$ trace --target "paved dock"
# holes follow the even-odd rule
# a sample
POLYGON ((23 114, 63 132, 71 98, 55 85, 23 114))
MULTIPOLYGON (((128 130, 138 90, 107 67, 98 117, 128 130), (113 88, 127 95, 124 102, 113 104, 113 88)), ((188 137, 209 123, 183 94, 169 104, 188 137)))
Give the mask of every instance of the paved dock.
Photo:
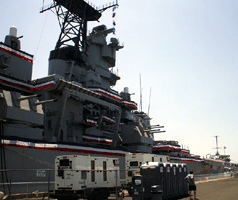
MULTIPOLYGON (((200 182, 196 184, 197 186, 197 198, 200 200, 238 200, 238 178, 230 178, 228 179, 222 179, 214 181, 212 181, 200 182)), ((122 200, 132 200, 132 198, 130 197, 126 197, 122 200)), ((189 200, 189 197, 185 197, 187 198, 183 198, 180 200, 189 200)))
MULTIPOLYGON (((228 179, 222 179, 214 181, 215 180, 211 181, 200 182, 196 184, 197 186, 197 198, 200 200, 237 200, 238 198, 238 178, 230 178, 228 179)), ((41 198, 28 198, 28 200, 42 200, 42 196, 41 198)), ((132 197, 125 197, 123 200, 132 200, 132 197)), ((116 199, 117 198, 114 196, 109 197, 109 200, 111 200, 116 199)), ((187 198, 183 198, 180 200, 189 200, 189 197, 185 197, 187 198)), ((118 198, 118 200, 122 200, 122 199, 123 198, 118 198)), ((46 196, 45 200, 49 199, 46 196)), ((15 198, 10 198, 12 199, 14 199, 15 198)), ((5 198, 8 199, 10 199, 9 198, 5 198)))
MULTIPOLYGON (((224 179, 215 181, 212 181, 197 183, 197 198, 200 200, 237 200, 238 198, 238 178, 232 178, 228 179, 224 179)), ((183 200, 189 200, 189 196, 188 198, 183 198, 183 200)))

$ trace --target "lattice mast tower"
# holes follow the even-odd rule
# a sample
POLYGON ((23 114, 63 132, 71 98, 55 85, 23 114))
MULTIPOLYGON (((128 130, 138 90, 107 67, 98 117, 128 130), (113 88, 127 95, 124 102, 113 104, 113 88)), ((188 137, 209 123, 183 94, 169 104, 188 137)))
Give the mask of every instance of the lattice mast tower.
POLYGON ((79 57, 79 52, 86 52, 86 47, 87 27, 87 22, 92 21, 98 21, 104 11, 111 7, 118 6, 118 0, 114 1, 102 6, 97 7, 88 1, 82 0, 53 0, 52 4, 47 6, 43 6, 40 13, 42 13, 48 10, 51 10, 56 13, 59 23, 61 30, 58 40, 55 47, 55 50, 68 45, 74 46, 75 51, 73 56, 74 60, 78 55, 79 57))

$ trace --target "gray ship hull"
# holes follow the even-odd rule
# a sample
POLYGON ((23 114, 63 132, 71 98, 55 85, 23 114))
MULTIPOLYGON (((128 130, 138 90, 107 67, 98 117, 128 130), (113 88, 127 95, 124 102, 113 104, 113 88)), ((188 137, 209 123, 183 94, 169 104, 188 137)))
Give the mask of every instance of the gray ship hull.
MULTIPOLYGON (((0 190, 9 193, 26 193, 26 189, 30 193, 36 191, 48 191, 49 187, 53 191, 54 173, 55 175, 54 166, 55 157, 62 155, 83 155, 85 156, 92 155, 100 157, 106 156, 104 157, 120 158, 121 180, 124 180, 126 175, 125 164, 125 156, 130 152, 117 149, 107 148, 96 148, 88 145, 78 145, 54 143, 45 143, 42 141, 41 143, 21 141, 22 140, 2 140, 1 150, 4 156, 2 159, 2 174, 0 179, 2 183, 8 183, 8 185, 1 186, 0 190), (40 178, 38 175, 39 170, 44 170, 45 176, 40 178), (28 184, 33 182, 37 184, 28 184), (8 169, 5 173, 4 169, 8 169), (49 181, 51 182, 50 187, 49 186, 49 181), (12 189, 9 189, 10 185, 12 189)), ((224 164, 220 162, 211 160, 205 161, 207 160, 186 159, 170 157, 170 162, 175 163, 186 163, 188 171, 193 170, 196 175, 200 174, 219 173, 224 172, 224 164)))
POLYGON ((197 175, 202 174, 219 173, 223 173, 224 171, 224 163, 222 163, 217 161, 211 160, 208 164, 207 160, 196 160, 192 159, 174 158, 172 157, 170 158, 171 162, 176 163, 184 163, 187 165, 188 171, 192 171, 197 175))
POLYGON ((54 167, 55 157, 63 155, 81 155, 86 156, 91 155, 101 157, 105 157, 120 158, 120 169, 121 171, 120 176, 121 180, 125 180, 125 156, 128 152, 120 150, 100 148, 95 148, 88 146, 81 146, 64 144, 48 143, 37 143, 27 142, 12 140, 13 141, 8 140, 6 145, 1 145, 1 150, 3 154, 1 170, 0 183, 5 183, 5 185, 0 185, 0 191, 2 191, 6 194, 29 193, 36 191, 40 192, 44 192, 48 191, 50 181, 50 190, 54 190, 54 180, 55 172, 54 167), (38 176, 40 171, 42 174, 42 170, 45 173, 44 176, 38 176))

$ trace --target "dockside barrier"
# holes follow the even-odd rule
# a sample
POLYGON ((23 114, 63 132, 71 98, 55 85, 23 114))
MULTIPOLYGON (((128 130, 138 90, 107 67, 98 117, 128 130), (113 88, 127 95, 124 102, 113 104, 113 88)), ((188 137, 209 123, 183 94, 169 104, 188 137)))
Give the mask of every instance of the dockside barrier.
POLYGON ((231 178, 235 176, 235 174, 238 174, 236 173, 215 173, 213 174, 206 174, 194 175, 195 179, 195 182, 197 182, 210 181, 218 179, 222 179, 231 178))
MULTIPOLYGON (((14 197, 19 198, 25 198, 40 197, 45 196, 49 198, 54 192, 55 188, 55 169, 9 169, 7 170, 0 170, 0 192, 2 192, 7 199, 11 199, 14 197)), ((116 198, 118 200, 119 192, 119 187, 118 183, 125 182, 125 179, 119 179, 119 174, 118 170, 86 170, 86 173, 97 172, 102 175, 104 171, 114 171, 115 184, 114 190, 116 198)), ((82 189, 82 193, 81 198, 86 199, 85 196, 84 190, 82 189)), ((84 181, 82 188, 83 188, 87 188, 87 183, 84 181)), ((83 171, 85 172, 85 170, 71 170, 72 171, 76 171, 81 173, 83 171)), ((126 170, 119 170, 122 171, 126 170)))

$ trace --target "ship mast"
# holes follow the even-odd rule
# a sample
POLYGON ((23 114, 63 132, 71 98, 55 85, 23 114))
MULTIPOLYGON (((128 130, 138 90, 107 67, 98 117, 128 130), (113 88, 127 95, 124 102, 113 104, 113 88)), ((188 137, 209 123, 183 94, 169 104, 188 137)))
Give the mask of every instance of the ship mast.
POLYGON ((149 117, 150 105, 151 96, 151 92, 152 86, 150 89, 149 102, 148 109, 148 113, 147 113, 149 117))
POLYGON ((215 135, 217 136, 213 136, 216 138, 216 148, 214 149, 217 149, 217 153, 216 154, 218 157, 220 155, 218 151, 219 148, 220 150, 220 147, 218 147, 218 137, 220 136, 215 135))
POLYGON ((42 13, 48 10, 51 10, 56 13, 59 23, 61 30, 58 40, 55 47, 55 51, 61 47, 69 45, 74 46, 75 50, 75 55, 73 56, 75 59, 80 51, 86 51, 86 47, 87 25, 87 21, 98 21, 104 11, 109 8, 116 6, 118 6, 117 0, 115 1, 99 7, 97 7, 88 1, 82 0, 53 0, 52 4, 47 6, 43 6, 40 13, 42 13))
POLYGON ((141 80, 141 73, 140 75, 140 112, 142 112, 142 93, 141 80))

